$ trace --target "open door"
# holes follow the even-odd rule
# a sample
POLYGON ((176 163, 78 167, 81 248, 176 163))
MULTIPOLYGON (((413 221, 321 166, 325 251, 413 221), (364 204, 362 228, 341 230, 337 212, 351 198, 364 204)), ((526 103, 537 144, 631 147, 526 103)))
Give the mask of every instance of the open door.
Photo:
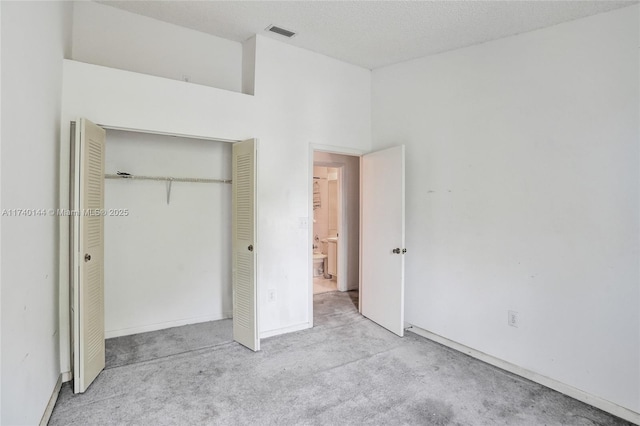
POLYGON ((81 119, 72 125, 72 212, 71 258, 72 262, 72 289, 73 352, 73 365, 74 393, 83 393, 105 367, 104 293, 104 180, 105 130, 85 119, 81 119))
POLYGON ((260 343, 258 331, 258 323, 256 273, 256 256, 255 243, 256 227, 255 215, 256 209, 256 140, 252 139, 234 144, 232 150, 232 254, 233 304, 233 334, 234 340, 252 350, 257 352, 260 348, 260 343))
POLYGON ((361 171, 361 310, 363 315, 399 336, 403 336, 404 328, 404 260, 405 246, 404 189, 404 146, 398 146, 362 156, 361 171))

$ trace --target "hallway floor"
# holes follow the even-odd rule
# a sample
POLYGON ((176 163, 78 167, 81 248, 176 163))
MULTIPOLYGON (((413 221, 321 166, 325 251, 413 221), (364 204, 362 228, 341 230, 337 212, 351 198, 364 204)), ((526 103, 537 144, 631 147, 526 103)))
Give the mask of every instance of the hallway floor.
POLYGON ((362 425, 625 425, 629 423, 554 391, 484 363, 409 332, 401 339, 357 313, 358 292, 330 292, 314 296, 314 328, 262 340, 262 351, 255 353, 231 341, 231 320, 181 327, 124 338, 109 339, 109 365, 84 394, 74 396, 68 383, 64 385, 50 421, 51 426, 68 425, 362 425))
POLYGON ((337 283, 336 279, 326 279, 322 277, 313 277, 313 295, 320 294, 335 291, 337 291, 337 283))

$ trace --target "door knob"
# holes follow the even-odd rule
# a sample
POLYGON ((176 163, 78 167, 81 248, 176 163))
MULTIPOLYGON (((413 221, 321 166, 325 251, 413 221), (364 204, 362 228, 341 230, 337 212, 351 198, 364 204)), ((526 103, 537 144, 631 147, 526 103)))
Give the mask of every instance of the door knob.
POLYGON ((401 249, 400 248, 396 248, 391 251, 396 254, 400 254, 401 253, 401 249))
POLYGON ((252 252, 254 248, 253 245, 249 245, 248 248, 249 251, 252 252))
POLYGON ((87 253, 88 254, 85 254, 84 258, 85 262, 87 262, 91 260, 91 255, 87 253))

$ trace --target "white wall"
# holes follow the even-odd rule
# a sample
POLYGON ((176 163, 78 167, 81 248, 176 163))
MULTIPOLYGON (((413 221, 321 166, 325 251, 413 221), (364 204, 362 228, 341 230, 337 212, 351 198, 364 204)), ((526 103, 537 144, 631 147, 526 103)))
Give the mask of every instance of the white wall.
MULTIPOLYGON (((232 140, 259 138, 258 169, 258 225, 257 258, 261 333, 263 337, 310 326, 310 310, 308 299, 310 242, 307 229, 299 228, 299 217, 307 218, 312 195, 309 190, 309 144, 333 145, 354 151, 368 150, 370 143, 370 74, 367 70, 258 36, 256 42, 255 96, 247 95, 140 74, 71 61, 64 63, 63 123, 81 115, 100 124, 124 128, 232 140), (272 288, 276 293, 276 301, 267 303, 267 293, 272 288)), ((68 205, 68 165, 69 147, 66 143, 61 146, 61 205, 68 205)), ((61 330, 61 355, 62 371, 69 371, 68 327, 61 330)), ((61 285, 60 304, 61 328, 68 324, 68 289, 61 285)), ((68 247, 68 226, 61 221, 61 247, 68 247)), ((60 282, 68 282, 68 271, 62 262, 60 282)), ((68 140, 69 129, 63 126, 61 141, 68 140)))
MULTIPOLYGON (((62 58, 70 51, 71 4, 63 2, 1 2, 1 27, 2 84, 1 175, 2 209, 48 209, 56 207, 58 202, 58 154, 62 73, 62 58)), ((2 317, 1 394, 2 417, 0 423, 8 425, 39 424, 60 373, 59 364, 57 219, 51 215, 42 217, 2 217, 1 266, 2 317)))
POLYGON ((370 150, 371 126, 370 102, 371 76, 370 71, 308 51, 280 43, 271 39, 258 36, 256 58, 256 107, 257 135, 260 139, 258 198, 258 264, 261 334, 266 336, 307 327, 310 323, 310 307, 308 302, 310 251, 309 229, 299 227, 299 218, 309 218, 309 207, 312 201, 310 178, 310 144, 331 145, 363 151, 370 150), (267 296, 269 290, 276 290, 276 301, 269 302, 267 296))
MULTIPOLYGON (((166 182, 133 180, 109 180, 105 182, 105 209, 128 209, 128 216, 105 216, 105 326, 107 338, 199 322, 229 318, 232 314, 230 240, 231 218, 231 185, 222 183, 172 183, 168 205, 166 182)), ((108 130, 106 146, 106 173, 126 171, 135 175, 231 179, 231 143, 108 130)))
POLYGON ((427 330, 640 413, 639 219, 639 134, 638 5, 528 33, 380 69, 373 72, 373 148, 405 143, 407 155, 407 198, 406 321, 427 330), (507 310, 519 311, 519 329, 507 326, 507 310))
MULTIPOLYGON (((223 140, 243 140, 255 136, 256 130, 254 114, 255 106, 255 97, 229 91, 152 76, 67 60, 64 64, 63 80, 62 123, 68 123, 78 117, 85 117, 99 124, 120 128, 181 135, 199 138, 217 138, 223 140)), ((60 307, 61 371, 70 371, 69 335, 69 294, 67 285, 60 285, 60 307)), ((61 128, 60 165, 60 205, 69 207, 69 127, 64 124, 61 128)), ((60 221, 60 283, 69 283, 68 263, 66 259, 69 241, 68 221, 60 221)))
POLYGON ((255 65, 256 43, 256 36, 254 36, 242 43, 242 93, 253 95, 255 94, 255 65))
POLYGON ((242 91, 242 47, 240 43, 170 24, 91 1, 74 2, 73 42, 72 59, 79 61, 179 80, 188 77, 190 82, 238 92, 242 91))
MULTIPOLYGON (((0 381, 1 383, 2 371, 2 335, 1 331, 2 317, 2 280, 1 269, 0 272, 0 381)), ((1 136, 2 123, 3 117, 1 113, 1 106, 0 109, 0 170, 1 170, 2 153, 1 144, 2 137, 1 136)), ((2 222, 0 219, 0 266, 1 268, 2 250, 2 222)), ((2 38, 2 8, 0 4, 0 45, 2 38)), ((0 422, 2 418, 2 387, 0 384, 0 422)), ((2 181, 2 175, 0 171, 0 207, 1 207, 2 181)), ((0 52, 0 71, 2 68, 2 55, 0 52)), ((0 77, 0 95, 2 92, 2 82, 0 77)))

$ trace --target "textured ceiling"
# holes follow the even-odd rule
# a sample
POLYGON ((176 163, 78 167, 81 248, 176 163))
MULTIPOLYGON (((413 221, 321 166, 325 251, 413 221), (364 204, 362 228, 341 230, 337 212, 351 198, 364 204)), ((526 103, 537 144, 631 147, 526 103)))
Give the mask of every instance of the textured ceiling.
POLYGON ((261 34, 347 62, 371 69, 411 59, 475 44, 541 28, 637 3, 636 1, 99 1, 105 4, 135 13, 239 42, 246 40, 254 34, 261 34), (292 40, 264 31, 270 23, 299 33, 292 40))

